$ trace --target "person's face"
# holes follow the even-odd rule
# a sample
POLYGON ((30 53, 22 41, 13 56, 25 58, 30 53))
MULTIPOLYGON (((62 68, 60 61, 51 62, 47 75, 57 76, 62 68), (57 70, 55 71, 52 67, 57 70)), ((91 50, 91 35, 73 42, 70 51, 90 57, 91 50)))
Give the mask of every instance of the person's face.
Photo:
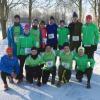
POLYGON ((36 21, 34 21, 34 26, 38 26, 38 22, 36 21))
POLYGON ((74 17, 73 20, 73 22, 77 22, 78 18, 76 17, 74 17))
POLYGON ((9 51, 7 53, 9 57, 12 57, 13 55, 13 53, 9 51))
POLYGON ((40 23, 40 28, 44 28, 45 26, 46 25, 42 23, 41 25, 40 23))
POLYGON ((31 53, 33 56, 37 55, 37 50, 32 50, 31 53))
POLYGON ((51 47, 49 46, 46 47, 46 52, 50 52, 51 51, 51 47))
POLYGON ((62 28, 64 26, 64 22, 61 22, 60 25, 62 28))
POLYGON ((64 52, 69 52, 70 50, 69 46, 65 46, 64 48, 64 52))
POLYGON ((54 19, 50 19, 50 24, 53 24, 54 23, 54 19))
POLYGON ((86 23, 88 23, 88 24, 92 22, 92 19, 88 19, 90 18, 86 19, 86 23))
POLYGON ((24 29, 25 34, 29 34, 29 29, 24 29))
POLYGON ((81 57, 82 56, 84 55, 84 52, 81 48, 78 53, 81 57))
POLYGON ((16 18, 15 17, 14 22, 19 23, 20 21, 20 19, 19 18, 16 18))

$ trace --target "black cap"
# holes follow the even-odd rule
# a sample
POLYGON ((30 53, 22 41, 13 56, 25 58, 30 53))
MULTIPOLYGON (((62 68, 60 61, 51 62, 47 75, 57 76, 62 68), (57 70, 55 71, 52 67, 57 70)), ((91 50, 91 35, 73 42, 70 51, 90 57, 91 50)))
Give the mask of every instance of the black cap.
POLYGON ((68 42, 65 42, 63 45, 63 47, 68 46, 70 46, 68 42))
POLYGON ((15 15, 14 18, 19 18, 20 20, 20 16, 19 15, 15 15))
POLYGON ((43 19, 40 23, 40 24, 44 24, 45 26, 45 21, 43 19))
POLYGON ((78 16, 76 12, 73 12, 73 18, 76 17, 78 18, 78 16))
POLYGON ((60 20, 60 23, 65 23, 65 21, 64 20, 60 20))
POLYGON ((37 48, 35 47, 33 47, 32 46, 31 51, 33 50, 37 50, 37 48))
POLYGON ((34 19, 33 22, 38 22, 38 19, 34 19))
POLYGON ((52 16, 51 15, 50 20, 54 20, 54 17, 52 16))

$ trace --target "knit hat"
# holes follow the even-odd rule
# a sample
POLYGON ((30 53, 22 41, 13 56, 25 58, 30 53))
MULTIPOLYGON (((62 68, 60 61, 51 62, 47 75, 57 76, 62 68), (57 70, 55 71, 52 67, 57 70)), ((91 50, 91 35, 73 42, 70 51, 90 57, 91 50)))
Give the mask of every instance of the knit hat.
POLYGON ((14 50, 10 47, 9 46, 6 50, 6 53, 12 53, 13 51, 14 50))
POLYGON ((64 20, 60 20, 60 23, 65 23, 65 21, 64 20))
POLYGON ((84 53, 85 52, 85 48, 81 46, 81 47, 78 48, 78 53, 81 49, 84 53))
POLYGON ((76 18, 74 17, 78 18, 78 14, 75 12, 73 12, 73 18, 76 18))
POLYGON ((37 22, 38 24, 38 19, 34 19, 33 22, 34 23, 36 23, 37 22))
POLYGON ((14 18, 19 18, 20 20, 20 16, 19 15, 15 15, 14 18))
POLYGON ((35 47, 33 47, 32 46, 31 51, 33 50, 37 50, 37 48, 35 47))
POLYGON ((70 46, 68 42, 65 42, 63 45, 63 47, 68 46, 70 46))
POLYGON ((45 21, 43 19, 40 23, 40 24, 44 24, 45 26, 45 21))
POLYGON ((27 23, 26 25, 25 23, 24 29, 30 29, 30 25, 27 23))
POLYGON ((52 16, 51 15, 50 20, 54 20, 54 17, 52 16))

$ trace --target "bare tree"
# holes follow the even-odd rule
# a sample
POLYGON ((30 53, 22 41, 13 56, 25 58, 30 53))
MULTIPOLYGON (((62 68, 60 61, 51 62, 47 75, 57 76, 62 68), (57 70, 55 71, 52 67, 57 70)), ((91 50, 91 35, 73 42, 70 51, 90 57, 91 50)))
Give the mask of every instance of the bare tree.
POLYGON ((79 18, 81 21, 82 17, 82 0, 71 0, 73 4, 74 3, 78 8, 79 12, 79 18))
POLYGON ((98 20, 99 32, 100 30, 100 0, 98 0, 98 20))
POLYGON ((91 6, 94 11, 95 19, 95 21, 98 25, 99 27, 100 23, 100 0, 88 0, 88 2, 89 2, 91 6))
POLYGON ((7 34, 6 33, 6 24, 8 19, 9 13, 10 10, 15 7, 22 3, 21 0, 0 0, 0 21, 2 30, 2 34, 3 38, 6 38, 7 34))

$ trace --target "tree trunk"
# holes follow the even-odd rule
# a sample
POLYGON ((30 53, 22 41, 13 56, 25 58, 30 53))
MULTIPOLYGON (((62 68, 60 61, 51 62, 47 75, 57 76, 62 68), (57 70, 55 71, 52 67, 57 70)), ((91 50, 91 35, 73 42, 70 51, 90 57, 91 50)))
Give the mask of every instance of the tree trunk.
POLYGON ((29 0, 29 23, 31 26, 32 16, 32 0, 29 0))
POLYGON ((100 30, 100 0, 99 0, 98 5, 98 20, 99 32, 100 30))
POLYGON ((2 36, 4 40, 7 36, 6 29, 6 23, 7 21, 3 19, 1 19, 1 23, 2 35, 2 36))
POLYGON ((6 38, 7 34, 6 33, 6 24, 8 16, 9 10, 9 9, 7 5, 7 0, 0 0, 0 20, 1 24, 2 34, 3 39, 6 38))
POLYGON ((95 19, 96 25, 97 23, 97 0, 95 0, 94 3, 94 9, 95 19))
POLYGON ((82 17, 82 0, 79 0, 79 18, 81 21, 82 17))

